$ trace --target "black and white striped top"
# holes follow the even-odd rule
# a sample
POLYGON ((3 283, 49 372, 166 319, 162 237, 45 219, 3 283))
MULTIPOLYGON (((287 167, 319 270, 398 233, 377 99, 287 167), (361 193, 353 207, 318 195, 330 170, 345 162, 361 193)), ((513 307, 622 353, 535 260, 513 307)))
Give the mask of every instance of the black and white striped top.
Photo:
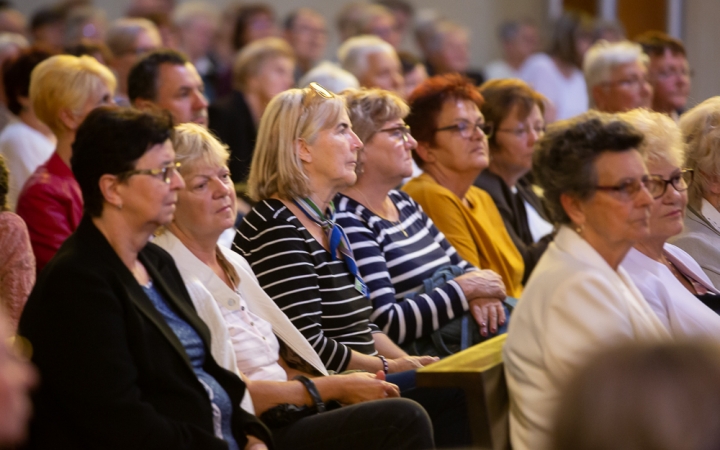
POLYGON ((458 284, 452 280, 435 288, 429 292, 414 296, 423 289, 423 282, 434 274, 438 269, 452 265, 456 265, 467 271, 476 269, 461 258, 428 216, 423 213, 421 207, 404 192, 392 190, 388 195, 399 211, 399 222, 393 223, 384 219, 354 200, 341 194, 336 197, 337 221, 343 228, 348 236, 361 276, 368 286, 374 311, 371 318, 391 339, 400 344, 408 343, 420 337, 428 335, 460 315, 469 308, 466 299, 458 284))
POLYGON ((247 259, 263 288, 316 350, 328 370, 344 371, 351 357, 351 349, 370 356, 376 354, 372 333, 380 329, 369 321, 372 308, 370 301, 355 289, 354 278, 348 271, 342 259, 332 260, 331 254, 322 247, 289 209, 279 200, 269 199, 260 202, 246 215, 236 236, 233 248, 247 259))

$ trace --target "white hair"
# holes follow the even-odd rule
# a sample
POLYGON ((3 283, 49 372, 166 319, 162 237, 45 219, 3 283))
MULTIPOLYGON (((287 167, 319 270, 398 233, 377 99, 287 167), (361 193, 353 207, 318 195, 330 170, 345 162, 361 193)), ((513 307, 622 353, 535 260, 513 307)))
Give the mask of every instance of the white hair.
POLYGON ((397 55, 395 50, 390 44, 378 37, 373 35, 362 35, 347 39, 339 48, 337 53, 340 64, 343 69, 349 72, 359 79, 363 76, 368 69, 368 59, 370 55, 378 53, 385 53, 389 55, 397 55))
POLYGON ((298 87, 302 88, 306 87, 312 82, 318 83, 332 92, 338 94, 344 90, 350 88, 360 88, 359 82, 353 74, 343 69, 334 63, 327 61, 323 61, 302 76, 298 82, 298 87))
POLYGON ((27 39, 23 36, 19 34, 10 32, 2 32, 0 35, 0 52, 4 51, 6 48, 15 47, 22 50, 28 48, 30 45, 27 39))
POLYGON ((219 22, 220 15, 217 9, 213 3, 201 1, 192 1, 179 4, 175 9, 172 14, 171 20, 173 25, 178 28, 183 28, 187 26, 196 18, 206 18, 215 23, 219 22))
POLYGON ((613 69, 618 66, 635 62, 645 65, 650 61, 640 45, 626 40, 613 43, 604 40, 600 40, 591 46, 584 57, 583 70, 588 90, 590 95, 593 87, 609 80, 610 75, 613 69))

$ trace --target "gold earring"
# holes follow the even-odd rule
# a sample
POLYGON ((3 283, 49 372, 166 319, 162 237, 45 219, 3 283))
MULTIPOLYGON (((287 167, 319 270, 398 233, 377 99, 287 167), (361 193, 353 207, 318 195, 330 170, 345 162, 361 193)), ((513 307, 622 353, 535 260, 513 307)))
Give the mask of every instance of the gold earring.
POLYGON ((581 225, 576 225, 575 228, 576 233, 581 234, 583 230, 583 226, 581 225))

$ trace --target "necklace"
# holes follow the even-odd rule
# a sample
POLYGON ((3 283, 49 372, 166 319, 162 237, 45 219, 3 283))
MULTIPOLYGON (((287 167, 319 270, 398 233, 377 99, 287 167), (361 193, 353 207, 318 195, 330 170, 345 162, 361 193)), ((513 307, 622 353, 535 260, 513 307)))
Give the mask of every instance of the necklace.
MULTIPOLYGON (((393 221, 388 219, 382 215, 375 213, 376 209, 372 207, 371 203, 362 191, 353 186, 352 189, 353 190, 360 194, 365 201, 368 208, 384 220, 388 222, 397 230, 401 231, 405 237, 408 237, 408 234, 403 226, 399 216, 399 210, 398 213, 398 221, 393 221)), ((384 202, 390 199, 386 194, 384 202)), ((389 201, 392 203, 392 200, 389 201)))

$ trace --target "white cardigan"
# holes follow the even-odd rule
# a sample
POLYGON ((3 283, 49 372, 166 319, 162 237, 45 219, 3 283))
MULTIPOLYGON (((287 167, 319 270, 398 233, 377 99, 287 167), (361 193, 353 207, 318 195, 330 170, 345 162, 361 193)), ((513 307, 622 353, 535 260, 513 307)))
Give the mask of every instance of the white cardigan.
MULTIPOLYGON (((208 266, 201 261, 171 232, 166 231, 152 241, 172 255, 189 292, 198 314, 210 328, 212 336, 212 352, 218 363, 227 368, 226 364, 236 368, 228 370, 237 371, 235 356, 225 322, 216 300, 230 289, 208 266)), ((251 312, 271 324, 274 334, 281 339, 297 354, 321 373, 327 376, 327 371, 319 357, 310 344, 260 286, 250 266, 244 258, 233 251, 222 246, 218 246, 223 255, 233 266, 240 278, 239 293, 247 304, 251 312)))
MULTIPOLYGON (((707 337, 716 339, 720 338, 720 316, 705 305, 683 286, 666 266, 648 257, 632 247, 621 265, 628 273, 648 303, 675 338, 690 337, 707 337)), ((695 260, 687 253, 674 245, 665 243, 664 250, 667 258, 677 266, 680 271, 691 276, 711 292, 720 294, 695 260)))
POLYGON ((503 351, 507 381, 510 395, 510 426, 512 446, 516 450, 534 449, 544 450, 549 448, 549 439, 553 424, 556 405, 568 380, 595 352, 625 341, 659 341, 671 339, 668 331, 633 284, 624 269, 613 270, 593 248, 573 230, 563 226, 538 263, 526 286, 510 322, 507 341, 503 351))

